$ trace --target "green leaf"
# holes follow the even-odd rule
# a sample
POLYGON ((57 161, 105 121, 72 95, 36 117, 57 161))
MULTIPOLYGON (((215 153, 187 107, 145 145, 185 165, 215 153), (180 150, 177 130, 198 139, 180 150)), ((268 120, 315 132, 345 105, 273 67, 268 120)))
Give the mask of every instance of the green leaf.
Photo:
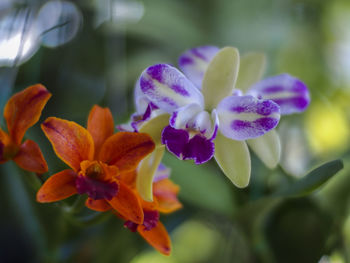
POLYGON ((200 165, 196 165, 191 161, 184 161, 180 160, 168 153, 164 154, 163 162, 172 169, 171 179, 180 186, 179 198, 195 206, 230 216, 235 210, 236 206, 232 192, 235 187, 227 181, 223 175, 211 163, 207 163, 200 165))
POLYGON ((284 189, 276 193, 275 196, 280 197, 298 197, 307 195, 311 193, 317 189, 325 183, 339 171, 344 167, 342 160, 335 160, 330 162, 329 162, 322 165, 313 170, 304 177, 302 179, 298 180, 290 185, 287 189, 284 189))

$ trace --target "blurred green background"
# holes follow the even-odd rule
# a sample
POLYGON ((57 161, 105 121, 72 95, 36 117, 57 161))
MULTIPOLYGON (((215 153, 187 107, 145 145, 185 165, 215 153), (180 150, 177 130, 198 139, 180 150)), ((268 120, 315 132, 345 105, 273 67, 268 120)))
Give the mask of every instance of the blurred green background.
MULTIPOLYGON (((266 76, 287 72, 303 80, 310 88, 312 103, 304 114, 283 117, 278 128, 283 148, 281 165, 274 170, 269 170, 253 154, 251 184, 245 189, 238 189, 222 174, 214 161, 198 166, 190 162, 182 162, 168 154, 163 161, 172 169, 172 179, 182 187, 179 196, 184 205, 183 209, 173 214, 161 217, 171 235, 173 246, 172 256, 166 257, 153 250, 138 235, 123 228, 123 223, 114 216, 100 217, 85 209, 79 214, 66 214, 58 204, 37 204, 31 175, 19 170, 12 162, 0 166, 0 262, 130 262, 134 263, 163 262, 167 263, 208 262, 312 262, 330 263, 350 262, 350 62, 350 2, 346 0, 321 1, 315 0, 143 0, 82 0, 66 2, 56 9, 57 1, 27 1, 1 0, 0 8, 0 112, 11 94, 35 83, 43 83, 53 95, 43 112, 40 122, 51 115, 74 121, 85 126, 89 110, 95 104, 110 107, 117 124, 125 122, 133 111, 133 87, 140 73, 148 66, 161 62, 177 65, 177 57, 187 49, 201 45, 236 46, 242 54, 251 51, 261 51, 266 53, 268 60, 266 76), (308 171, 324 162, 341 158, 344 162, 344 169, 322 185, 319 189, 301 197, 271 197, 282 189, 289 189, 293 183, 304 178, 308 171), (25 34, 33 34, 35 46, 25 49, 26 56, 16 55, 16 48, 9 40, 13 35, 27 39, 25 34), (34 35, 35 28, 41 28, 34 35)), ((57 158, 37 124, 26 135, 39 143, 49 166, 49 173, 44 178, 64 168, 64 164, 57 158)), ((333 172, 324 169, 323 176, 331 177, 333 172)), ((65 203, 74 203, 74 196, 65 203)))

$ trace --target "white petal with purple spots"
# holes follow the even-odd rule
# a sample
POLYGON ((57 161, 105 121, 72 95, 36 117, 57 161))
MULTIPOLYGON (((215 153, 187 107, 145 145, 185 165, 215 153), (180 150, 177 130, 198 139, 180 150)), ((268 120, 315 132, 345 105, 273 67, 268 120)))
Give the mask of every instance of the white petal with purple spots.
POLYGON ((260 100, 252 96, 232 96, 224 98, 219 104, 217 108, 220 123, 219 128, 222 134, 229 138, 236 140, 243 140, 255 138, 263 135, 277 126, 280 118, 280 110, 277 104, 270 100, 260 100))
POLYGON ((142 91, 150 101, 163 110, 169 113, 173 112, 177 109, 186 105, 194 103, 204 107, 204 101, 203 96, 199 90, 179 71, 175 68, 166 64, 157 64, 148 68, 141 74, 140 81, 140 86, 142 91))
POLYGON ((300 80, 288 74, 283 74, 271 77, 262 80, 252 86, 247 93, 261 98, 273 100, 275 102, 280 106, 282 115, 292 114, 304 111, 308 106, 310 102, 310 95, 306 85, 300 80))
POLYGON ((201 46, 188 50, 182 54, 179 58, 178 63, 180 68, 185 75, 195 84, 197 88, 201 89, 202 81, 206 70, 210 62, 219 50, 219 48, 214 46, 201 46))

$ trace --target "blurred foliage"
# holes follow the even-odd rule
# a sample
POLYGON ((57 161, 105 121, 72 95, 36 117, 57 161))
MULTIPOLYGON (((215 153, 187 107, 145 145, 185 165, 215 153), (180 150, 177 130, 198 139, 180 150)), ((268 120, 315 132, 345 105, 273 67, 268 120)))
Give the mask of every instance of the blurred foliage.
MULTIPOLYGON (((142 70, 154 63, 165 62, 177 65, 177 58, 184 50, 199 45, 236 46, 243 53, 250 51, 264 51, 269 59, 265 76, 288 72, 306 82, 312 94, 312 104, 304 114, 285 117, 281 122, 279 131, 282 139, 283 150, 281 166, 272 171, 268 169, 256 158, 252 156, 252 176, 250 185, 245 189, 236 189, 212 162, 198 166, 188 162, 182 162, 169 155, 165 156, 164 163, 171 167, 173 180, 181 186, 180 198, 185 208, 170 216, 161 216, 173 239, 173 256, 166 258, 151 249, 139 236, 124 229, 121 221, 111 214, 100 216, 84 208, 79 211, 70 210, 76 197, 54 204, 39 204, 34 201, 38 183, 32 174, 23 173, 12 162, 0 166, 0 262, 185 262, 350 262, 350 190, 350 149, 349 144, 350 120, 350 6, 347 0, 324 1, 310 0, 244 0, 191 0, 149 0, 145 1, 89 0, 73 0, 82 17, 76 35, 71 41, 56 47, 41 46, 25 64, 0 67, 0 102, 1 110, 10 95, 34 83, 42 83, 54 94, 44 111, 40 123, 49 116, 55 116, 85 124, 88 113, 93 104, 111 107, 116 123, 125 122, 133 111, 133 87, 142 70), (328 164, 306 175, 310 168, 335 159, 344 159, 344 169, 334 176, 339 169, 340 162, 328 164), (293 196, 297 191, 308 190, 308 195, 301 197, 277 197, 276 193, 287 192, 293 196)), ((50 174, 44 174, 42 180, 65 167, 55 154, 37 125, 29 130, 28 137, 38 142, 48 162, 50 174)), ((30 7, 34 15, 46 1, 42 0, 6 1, 0 3, 0 20, 17 8, 30 7)), ((67 26, 58 27, 59 31, 48 31, 52 34, 71 30, 67 26)))

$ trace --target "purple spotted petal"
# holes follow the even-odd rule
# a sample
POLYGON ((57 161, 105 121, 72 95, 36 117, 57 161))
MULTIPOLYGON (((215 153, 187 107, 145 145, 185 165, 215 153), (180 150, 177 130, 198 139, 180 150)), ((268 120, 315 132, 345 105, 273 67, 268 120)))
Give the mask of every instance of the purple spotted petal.
POLYGON ((179 158, 182 158, 182 154, 185 148, 185 147, 189 140, 189 135, 187 131, 185 130, 179 129, 175 129, 170 126, 167 126, 163 129, 162 134, 162 143, 165 144, 168 150, 179 158))
POLYGON ((144 210, 144 219, 143 226, 145 227, 144 230, 148 231, 157 226, 157 224, 159 220, 159 212, 155 210, 144 210))
POLYGON ((310 102, 310 95, 307 86, 300 80, 288 74, 283 74, 271 77, 270 77, 260 81, 252 86, 247 93, 261 98, 273 100, 275 102, 279 105, 281 110, 281 114, 284 115, 302 112, 307 108, 310 102))
POLYGON ((194 103, 200 105, 203 109, 204 101, 203 96, 200 92, 182 73, 172 66, 165 64, 157 64, 148 68, 141 74, 140 81, 140 86, 142 91, 151 102, 161 109, 169 113, 173 112, 177 109, 186 105, 194 103))
POLYGON ((156 173, 154 177, 153 182, 157 182, 170 177, 170 172, 171 172, 170 168, 167 167, 163 164, 161 162, 157 169, 156 173))
POLYGON ((217 108, 217 111, 219 119, 219 129, 224 136, 235 140, 243 140, 255 138, 261 136, 276 127, 280 118, 280 108, 276 103, 270 100, 262 100, 248 95, 246 96, 232 96, 224 98, 219 104, 217 108))
POLYGON ((119 188, 117 183, 115 182, 105 182, 89 178, 85 176, 79 175, 78 175, 75 182, 77 190, 79 194, 86 194, 91 198, 95 200, 105 199, 110 200, 115 196, 117 195, 118 191, 119 188))
POLYGON ((179 58, 178 63, 180 68, 189 79, 195 84, 197 88, 201 89, 203 77, 206 70, 210 62, 219 50, 219 48, 214 46, 201 46, 188 50, 182 54, 179 58))
POLYGON ((185 160, 189 159, 193 159, 195 163, 196 164, 200 164, 204 163, 208 161, 212 158, 214 154, 215 148, 213 141, 205 137, 198 134, 199 135, 196 135, 187 143, 183 153, 183 159, 185 160))

